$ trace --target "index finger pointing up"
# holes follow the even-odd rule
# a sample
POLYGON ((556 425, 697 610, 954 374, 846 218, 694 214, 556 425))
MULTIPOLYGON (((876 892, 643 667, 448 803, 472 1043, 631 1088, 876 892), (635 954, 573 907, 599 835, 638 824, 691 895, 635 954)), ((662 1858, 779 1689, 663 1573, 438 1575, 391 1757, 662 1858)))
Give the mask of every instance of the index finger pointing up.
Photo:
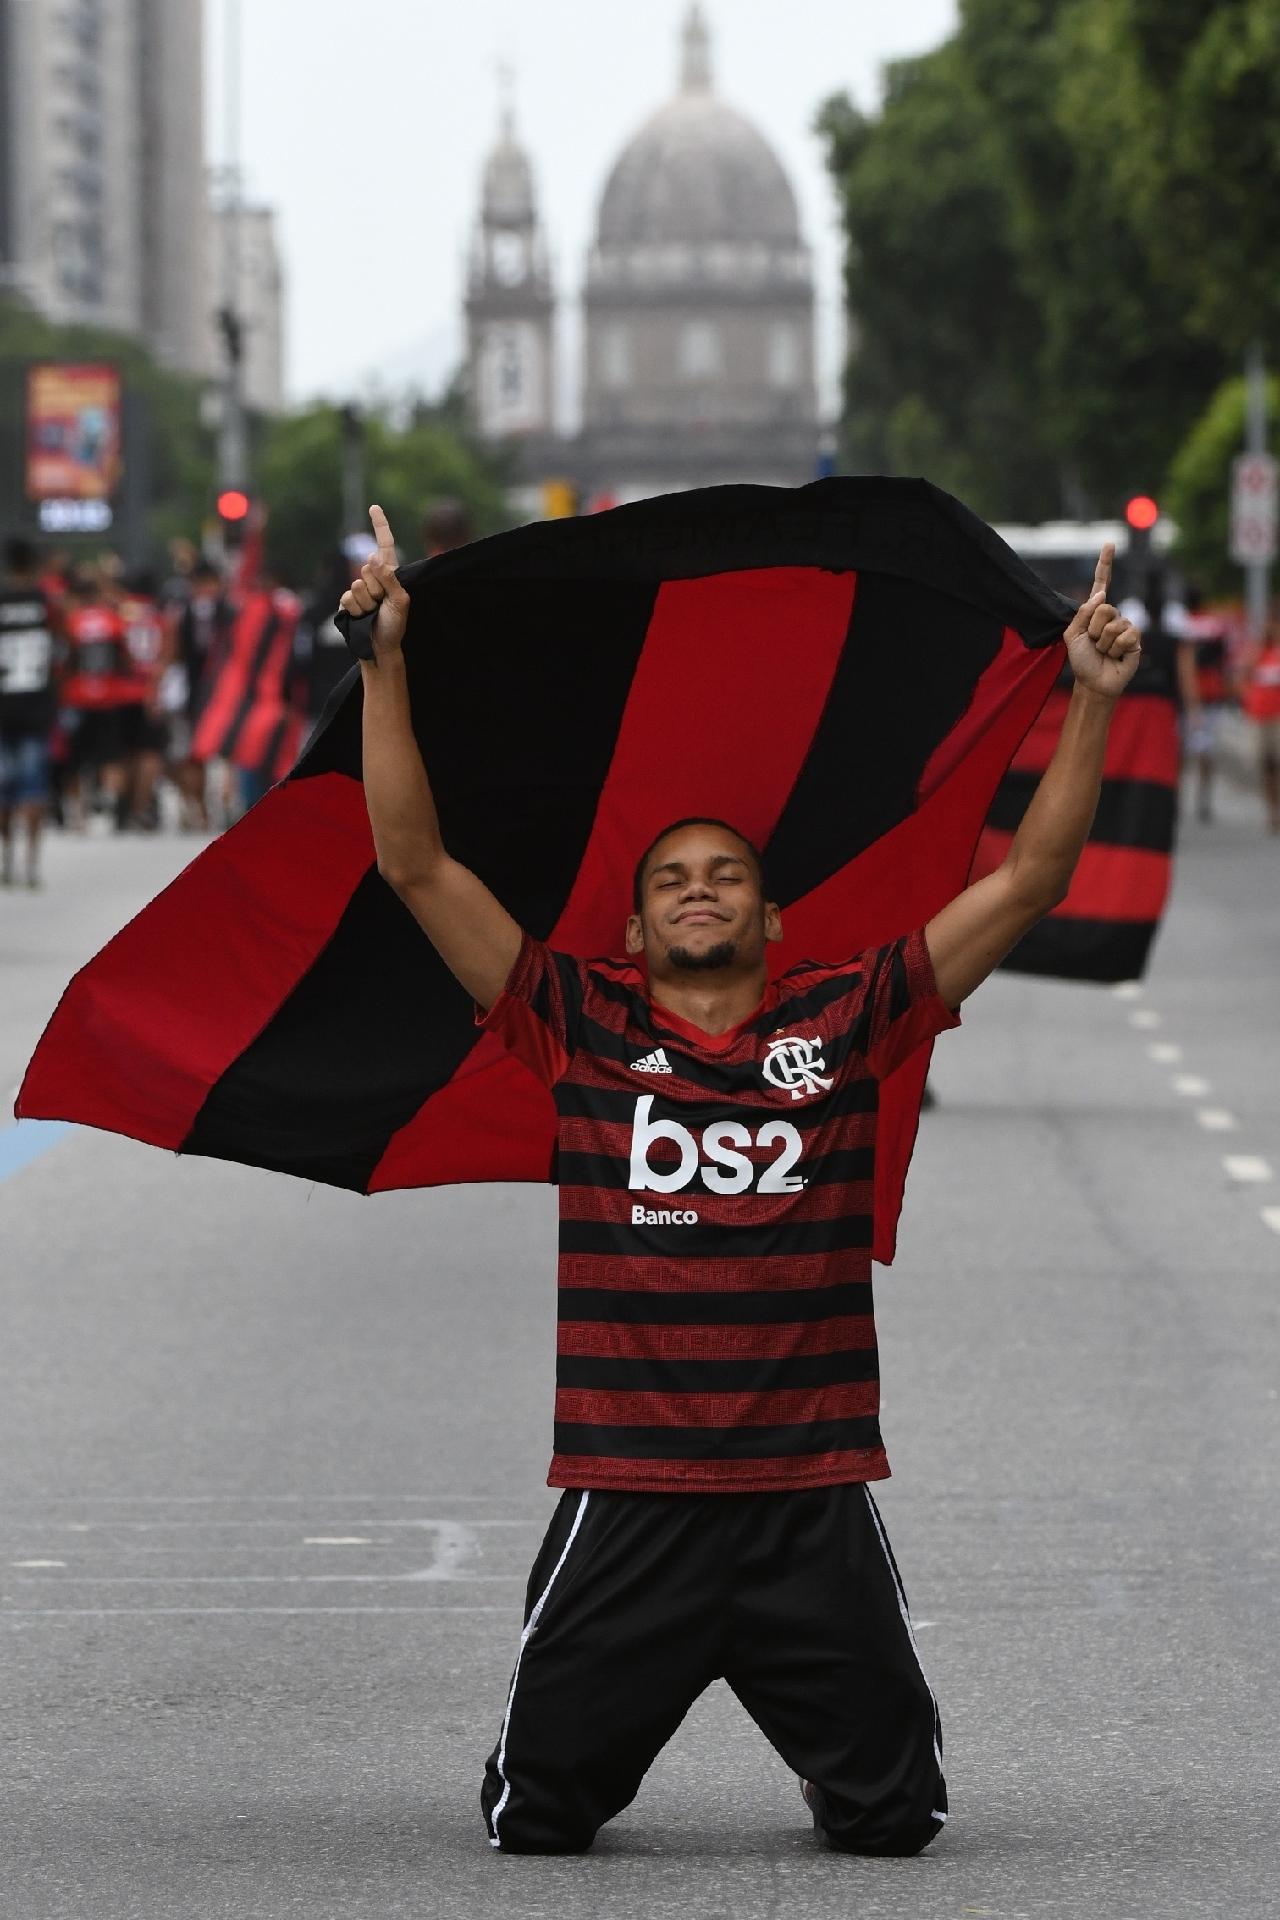
POLYGON ((1095 571, 1092 590, 1095 595, 1100 591, 1105 595, 1109 588, 1115 552, 1114 543, 1106 543, 1101 550, 1095 571))
POLYGON ((394 565, 396 558, 395 544, 386 515, 380 505, 370 505, 369 514, 377 546, 379 560, 389 561, 394 565))

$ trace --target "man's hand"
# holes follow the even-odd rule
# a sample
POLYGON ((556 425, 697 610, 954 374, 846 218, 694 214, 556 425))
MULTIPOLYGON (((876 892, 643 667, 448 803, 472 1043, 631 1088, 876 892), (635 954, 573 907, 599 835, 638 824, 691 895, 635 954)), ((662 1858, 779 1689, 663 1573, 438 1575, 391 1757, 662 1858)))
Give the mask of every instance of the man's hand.
POLYGON ((1107 598, 1115 549, 1109 542, 1101 551, 1090 596, 1079 609, 1063 635, 1077 685, 1110 698, 1118 696, 1136 672, 1141 655, 1140 635, 1132 622, 1122 617, 1107 598))
POLYGON ((375 555, 367 562, 340 601, 341 609, 351 614, 364 615, 377 610, 372 632, 376 659, 400 653, 410 603, 408 594, 397 578, 395 545, 385 513, 379 505, 371 505, 369 512, 377 547, 375 555))

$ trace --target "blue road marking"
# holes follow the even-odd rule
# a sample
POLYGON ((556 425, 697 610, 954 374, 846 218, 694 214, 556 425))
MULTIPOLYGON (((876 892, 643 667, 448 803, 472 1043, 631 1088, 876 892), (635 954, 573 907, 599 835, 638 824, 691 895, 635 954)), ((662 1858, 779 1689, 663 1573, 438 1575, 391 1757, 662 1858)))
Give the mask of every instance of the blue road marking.
POLYGON ((56 1121, 20 1120, 0 1130, 0 1181, 19 1171, 54 1146, 73 1129, 72 1123, 56 1121))

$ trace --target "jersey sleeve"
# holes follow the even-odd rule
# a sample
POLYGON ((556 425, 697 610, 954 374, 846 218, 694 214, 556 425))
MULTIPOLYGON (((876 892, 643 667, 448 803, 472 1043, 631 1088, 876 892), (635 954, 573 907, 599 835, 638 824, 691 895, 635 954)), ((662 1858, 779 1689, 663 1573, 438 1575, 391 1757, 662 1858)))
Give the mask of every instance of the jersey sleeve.
POLYGON ((855 1022, 856 1045, 875 1077, 885 1079, 915 1051, 939 1033, 961 1025, 960 1013, 950 1010, 939 996, 923 928, 919 928, 889 945, 869 950, 859 958, 864 980, 864 997, 855 1022))
POLYGON ((476 1025, 492 1034, 546 1085, 552 1087, 564 1074, 577 1048, 584 993, 584 967, 577 959, 554 950, 525 932, 517 958, 502 992, 487 1013, 476 1007, 476 1025))

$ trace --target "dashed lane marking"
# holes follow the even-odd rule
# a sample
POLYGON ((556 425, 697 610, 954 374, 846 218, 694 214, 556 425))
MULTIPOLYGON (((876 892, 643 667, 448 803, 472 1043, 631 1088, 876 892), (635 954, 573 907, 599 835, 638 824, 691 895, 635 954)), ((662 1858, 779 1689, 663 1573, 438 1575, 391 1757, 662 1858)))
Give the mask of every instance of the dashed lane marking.
POLYGON ((1228 1131, 1236 1129, 1239 1124, 1234 1115, 1224 1108, 1202 1108, 1197 1111, 1196 1118, 1201 1127, 1209 1131, 1228 1131))
POLYGON ((1175 1064, 1181 1060, 1183 1051, 1180 1045, 1169 1042, 1156 1042, 1148 1045, 1146 1050, 1149 1058, 1160 1064, 1175 1064))
POLYGON ((1171 1084, 1177 1094, 1187 1097, 1206 1097, 1211 1091, 1211 1084, 1208 1080, 1196 1075, 1188 1074, 1180 1074, 1172 1077, 1171 1084))
POLYGON ((1241 1182, 1258 1183, 1269 1181, 1275 1176, 1268 1161, 1260 1156, 1242 1155, 1228 1155, 1223 1158, 1222 1164, 1224 1169, 1233 1180, 1241 1182))
POLYGON ((309 1536, 304 1538, 303 1544, 310 1546, 369 1546, 374 1544, 370 1537, 356 1536, 309 1536))
POLYGON ((1129 1015, 1130 1024, 1139 1029, 1146 1030, 1158 1029, 1163 1023, 1162 1016, 1152 1008, 1140 1008, 1129 1015))
POLYGON ((1278 1234, 1280 1234, 1280 1207, 1266 1207, 1261 1210, 1261 1217, 1265 1224, 1278 1234))
POLYGON ((65 1568, 67 1563, 61 1560, 45 1559, 28 1559, 14 1561, 10 1563, 12 1567, 20 1569, 56 1569, 65 1568))
POLYGON ((1142 997, 1144 990, 1141 984, 1135 981, 1118 983, 1112 990, 1116 997, 1123 1000, 1135 1000, 1142 997))

